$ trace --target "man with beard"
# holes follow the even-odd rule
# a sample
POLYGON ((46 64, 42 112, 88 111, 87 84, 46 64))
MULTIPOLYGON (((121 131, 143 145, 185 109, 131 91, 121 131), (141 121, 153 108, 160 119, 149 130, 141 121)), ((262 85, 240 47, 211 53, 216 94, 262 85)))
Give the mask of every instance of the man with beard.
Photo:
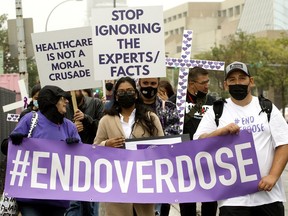
MULTIPOLYGON (((78 108, 75 113, 71 103, 67 110, 66 117, 74 122, 77 128, 79 134, 83 143, 89 144, 93 144, 94 139, 96 135, 97 130, 99 121, 103 115, 104 106, 101 100, 97 98, 90 97, 84 96, 81 90, 76 90, 75 92, 77 104, 78 108)), ((66 216, 98 216, 98 203, 83 202, 77 201, 72 201, 68 210, 67 211, 66 216)))
MULTIPOLYGON (((199 67, 194 67, 189 70, 186 100, 186 108, 185 113, 183 133, 189 133, 191 141, 193 138, 193 136, 197 129, 199 124, 202 119, 204 115, 212 106, 215 99, 211 95, 207 95, 209 88, 209 78, 208 71, 203 68, 199 67)), ((201 206, 201 216, 215 216, 217 209, 217 202, 203 202, 201 206)), ((181 216, 196 216, 196 203, 180 203, 180 208, 181 216)))
MULTIPOLYGON (((193 136, 196 131, 199 124, 204 115, 212 106, 215 100, 211 95, 207 95, 209 88, 209 80, 208 71, 200 67, 194 67, 189 70, 186 100, 186 105, 184 122, 183 133, 190 135, 190 139, 193 140, 193 136)), ((215 216, 217 211, 217 202, 203 202, 201 206, 201 216, 215 216)), ((196 203, 179 203, 181 216, 197 216, 196 207, 196 203)), ((170 208, 170 206, 166 204, 162 204, 161 211, 161 216, 168 216, 170 208)))

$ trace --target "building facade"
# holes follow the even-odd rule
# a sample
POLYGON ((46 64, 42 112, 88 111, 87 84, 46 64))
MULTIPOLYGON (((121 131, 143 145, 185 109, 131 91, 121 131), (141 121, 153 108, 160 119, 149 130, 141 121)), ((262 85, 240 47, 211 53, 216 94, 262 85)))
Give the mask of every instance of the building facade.
POLYGON ((258 36, 268 36, 275 37, 279 36, 279 31, 288 29, 288 0, 227 0, 220 2, 189 2, 170 9, 164 12, 164 18, 165 40, 166 52, 169 57, 176 57, 180 56, 182 41, 182 35, 184 30, 193 30, 192 55, 193 56, 204 51, 209 51, 211 47, 221 44, 225 44, 227 37, 234 34, 238 31, 241 31, 258 36))

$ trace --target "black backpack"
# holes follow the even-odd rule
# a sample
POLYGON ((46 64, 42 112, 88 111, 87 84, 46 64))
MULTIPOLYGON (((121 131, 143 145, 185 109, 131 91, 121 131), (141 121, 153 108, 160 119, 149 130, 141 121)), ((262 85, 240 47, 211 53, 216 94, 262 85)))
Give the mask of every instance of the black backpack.
MULTIPOLYGON (((259 97, 258 95, 259 102, 261 109, 261 111, 259 112, 259 116, 262 112, 266 112, 268 120, 268 122, 270 121, 270 117, 272 110, 272 102, 268 99, 260 95, 259 97)), ((226 101, 224 98, 220 98, 222 99, 216 100, 213 104, 213 108, 215 115, 215 122, 218 127, 219 124, 219 120, 222 115, 223 111, 224 103, 226 103, 226 101)))

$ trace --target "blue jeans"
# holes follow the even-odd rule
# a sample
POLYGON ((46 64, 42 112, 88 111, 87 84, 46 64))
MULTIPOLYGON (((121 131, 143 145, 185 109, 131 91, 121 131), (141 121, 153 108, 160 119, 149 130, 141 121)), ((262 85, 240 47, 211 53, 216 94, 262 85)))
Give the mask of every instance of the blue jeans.
POLYGON ((71 200, 70 205, 65 214, 65 216, 98 216, 99 203, 97 202, 92 202, 76 201, 72 201, 71 200))

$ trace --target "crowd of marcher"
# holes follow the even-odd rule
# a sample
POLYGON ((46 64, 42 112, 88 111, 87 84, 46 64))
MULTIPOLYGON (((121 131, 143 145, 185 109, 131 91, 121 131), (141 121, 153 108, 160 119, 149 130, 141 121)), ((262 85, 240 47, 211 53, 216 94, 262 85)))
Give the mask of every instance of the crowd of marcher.
MULTIPOLYGON (((115 81, 108 81, 105 85, 107 95, 100 99, 93 97, 91 89, 75 90, 77 107, 73 107, 71 101, 71 94, 56 86, 43 86, 41 89, 40 84, 34 86, 31 93, 32 99, 27 109, 22 112, 19 122, 8 138, 2 141, 1 150, 4 154, 7 154, 9 139, 13 145, 20 145, 25 137, 51 140, 64 141, 68 145, 98 145, 107 148, 123 148, 127 139, 179 135, 181 124, 176 104, 177 95, 175 90, 167 79, 153 78, 141 78, 136 81, 129 77, 123 77, 115 81), (35 119, 35 124, 31 134, 31 122, 35 119)), ((263 125, 263 130, 252 132, 261 176, 258 186, 258 192, 242 196, 202 203, 200 213, 204 216, 214 216, 218 214, 222 216, 250 216, 254 215, 273 216, 284 216, 285 212, 283 203, 286 199, 281 179, 281 175, 286 165, 288 157, 288 125, 278 109, 275 105, 271 105, 268 118, 259 101, 258 97, 252 95, 252 89, 255 85, 253 77, 244 63, 234 62, 226 66, 224 86, 231 96, 222 101, 222 112, 220 118, 216 121, 214 105, 220 102, 209 95, 209 72, 201 67, 194 67, 189 70, 183 130, 183 134, 189 134, 190 140, 233 134, 237 135, 243 126, 243 122, 234 120, 250 117, 254 118, 253 124, 263 125)), ((89 202, 78 200, 17 199, 19 212, 23 216, 99 216, 152 216, 156 215, 169 216, 170 203, 147 204, 143 203, 106 203, 89 202)), ((200 212, 196 211, 196 203, 179 203, 181 216, 195 216, 200 212)))

